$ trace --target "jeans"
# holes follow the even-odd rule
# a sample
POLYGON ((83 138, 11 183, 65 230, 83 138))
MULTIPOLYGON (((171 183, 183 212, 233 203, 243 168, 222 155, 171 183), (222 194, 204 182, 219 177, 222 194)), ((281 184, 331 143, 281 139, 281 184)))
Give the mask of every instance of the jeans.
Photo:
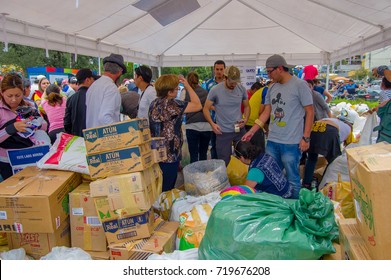
POLYGON ((232 150, 233 144, 239 141, 245 133, 245 129, 243 128, 242 128, 239 133, 232 132, 230 133, 225 133, 217 135, 216 136, 216 147, 217 155, 218 159, 221 159, 225 161, 225 165, 228 166, 232 154, 232 150))
POLYGON ((161 167, 163 177, 162 192, 168 191, 174 188, 176 183, 178 171, 179 163, 179 161, 170 163, 161 162, 159 163, 160 169, 161 167))
POLYGON ((212 132, 210 131, 199 131, 191 129, 187 129, 186 132, 186 136, 188 144, 188 147, 190 155, 190 163, 192 163, 201 160, 206 160, 207 158, 207 153, 212 132))
POLYGON ((289 184, 293 188, 293 193, 292 198, 298 198, 301 186, 300 181, 299 166, 301 154, 302 154, 298 144, 282 144, 270 141, 267 141, 266 148, 266 152, 274 158, 277 162, 281 169, 285 169, 286 174, 289 184))
POLYGON ((216 143, 216 134, 213 132, 212 132, 210 144, 211 144, 211 149, 210 151, 211 155, 211 159, 217 159, 218 157, 217 158, 216 143))

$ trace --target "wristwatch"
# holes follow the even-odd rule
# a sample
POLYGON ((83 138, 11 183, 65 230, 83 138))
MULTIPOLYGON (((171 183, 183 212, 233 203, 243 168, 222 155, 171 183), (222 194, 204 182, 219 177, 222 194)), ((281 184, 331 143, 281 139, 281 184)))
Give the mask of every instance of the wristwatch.
POLYGON ((311 139, 310 137, 304 137, 303 135, 302 139, 307 143, 309 143, 311 139))

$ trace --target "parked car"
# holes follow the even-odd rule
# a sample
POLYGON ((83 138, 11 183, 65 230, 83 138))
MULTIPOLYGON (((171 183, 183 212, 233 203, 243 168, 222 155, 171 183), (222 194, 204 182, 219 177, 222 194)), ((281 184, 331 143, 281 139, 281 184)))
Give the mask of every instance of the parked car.
POLYGON ((356 93, 356 98, 360 98, 365 100, 368 101, 378 101, 380 96, 380 89, 374 89, 370 87, 369 87, 366 89, 358 90, 356 93))

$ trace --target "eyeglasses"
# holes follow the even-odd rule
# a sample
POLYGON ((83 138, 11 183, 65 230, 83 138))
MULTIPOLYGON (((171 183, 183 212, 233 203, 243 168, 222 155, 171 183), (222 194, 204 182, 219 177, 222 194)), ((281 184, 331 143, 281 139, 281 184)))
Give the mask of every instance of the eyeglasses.
POLYGON ((270 74, 278 68, 279 67, 274 67, 273 70, 266 70, 267 74, 270 74))
POLYGON ((244 158, 243 154, 237 150, 237 146, 240 141, 241 143, 241 140, 239 140, 234 146, 234 156, 239 159, 241 158, 239 157, 243 157, 244 158))

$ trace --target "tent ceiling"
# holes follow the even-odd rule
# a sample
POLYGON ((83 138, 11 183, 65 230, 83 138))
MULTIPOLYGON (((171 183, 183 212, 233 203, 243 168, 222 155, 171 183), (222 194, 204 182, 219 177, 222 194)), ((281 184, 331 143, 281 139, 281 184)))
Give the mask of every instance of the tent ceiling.
POLYGON ((112 52, 123 54, 125 60, 157 66, 201 66, 212 65, 215 60, 224 59, 227 63, 263 65, 267 57, 275 53, 283 54, 290 64, 325 64, 376 49, 391 45, 391 2, 387 0, 272 0, 111 0, 16 0, 3 2, 0 6, 1 20, 0 41, 94 56, 103 57, 112 52))

